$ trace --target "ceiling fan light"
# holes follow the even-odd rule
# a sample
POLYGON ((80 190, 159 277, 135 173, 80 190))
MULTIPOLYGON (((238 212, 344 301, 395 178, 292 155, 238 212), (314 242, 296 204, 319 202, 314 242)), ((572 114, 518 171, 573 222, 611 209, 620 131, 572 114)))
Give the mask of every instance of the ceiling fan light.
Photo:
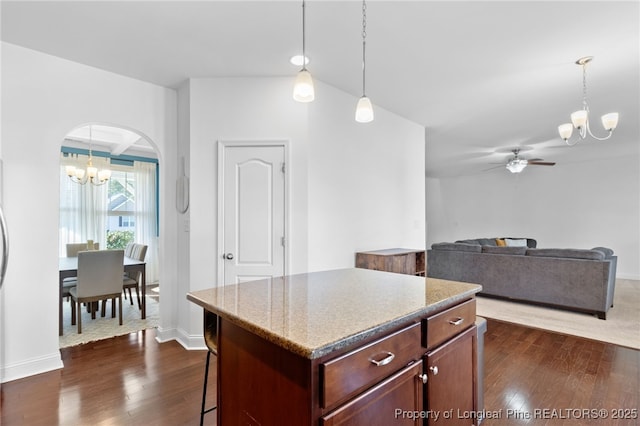
POLYGON ((373 121, 374 117, 374 114, 371 102, 369 98, 363 95, 359 100, 357 104, 355 116, 355 121, 362 123, 367 123, 373 121))
POLYGON ((571 114, 571 120, 575 128, 580 128, 584 127, 586 123, 588 118, 588 114, 587 110, 578 110, 580 111, 576 111, 571 114))
POLYGON ((570 123, 566 123, 559 126, 558 125, 558 130, 560 137, 566 141, 567 140, 571 137, 573 130, 573 125, 570 123))
POLYGON ((312 78, 310 73, 306 69, 302 69, 298 74, 295 82, 293 94, 293 99, 299 102, 312 102, 315 97, 314 86, 312 78))
POLYGON ((605 129, 609 131, 611 131, 616 128, 618 123, 619 115, 618 113, 614 112, 615 113, 610 113, 606 114, 601 117, 602 123, 605 129))
POLYGON ((518 173, 522 172, 527 165, 527 161, 525 160, 512 160, 507 163, 506 168, 512 173, 518 173))

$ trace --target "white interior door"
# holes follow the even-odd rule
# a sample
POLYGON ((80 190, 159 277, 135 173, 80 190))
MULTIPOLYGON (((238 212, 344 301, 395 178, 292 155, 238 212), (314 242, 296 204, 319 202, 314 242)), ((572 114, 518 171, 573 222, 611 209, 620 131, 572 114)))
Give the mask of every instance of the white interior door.
POLYGON ((285 222, 286 218, 285 205, 285 143, 279 144, 238 143, 220 142, 220 153, 223 163, 220 172, 222 181, 220 185, 222 191, 220 199, 223 204, 220 209, 222 216, 220 223, 222 235, 221 260, 224 284, 235 283, 284 275, 285 267, 285 222))

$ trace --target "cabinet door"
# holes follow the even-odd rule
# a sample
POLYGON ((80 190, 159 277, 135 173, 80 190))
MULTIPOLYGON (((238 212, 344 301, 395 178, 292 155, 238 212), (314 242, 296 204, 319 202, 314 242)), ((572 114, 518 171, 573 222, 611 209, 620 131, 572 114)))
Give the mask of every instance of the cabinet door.
POLYGON ((423 421, 415 415, 423 410, 423 392, 424 386, 419 376, 422 371, 422 362, 417 362, 407 367, 343 405, 321 419, 321 424, 325 426, 360 426, 365 425, 369 426, 408 425, 417 426, 423 421))
POLYGON ((478 420, 474 418, 474 374, 473 337, 476 332, 476 327, 472 328, 450 340, 427 354, 426 361, 426 372, 428 376, 427 389, 427 409, 430 414, 427 424, 431 426, 468 426, 476 424, 478 420))

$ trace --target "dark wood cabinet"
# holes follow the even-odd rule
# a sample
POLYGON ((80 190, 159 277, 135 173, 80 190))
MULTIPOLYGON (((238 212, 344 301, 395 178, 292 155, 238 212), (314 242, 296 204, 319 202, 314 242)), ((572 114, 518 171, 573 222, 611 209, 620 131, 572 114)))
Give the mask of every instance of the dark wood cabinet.
POLYGON ((477 404, 476 385, 477 376, 476 361, 476 328, 475 324, 476 306, 476 299, 471 299, 423 319, 423 344, 428 350, 425 359, 425 373, 427 377, 426 405, 425 410, 438 416, 437 420, 432 416, 428 417, 427 425, 462 426, 478 425, 475 417, 477 404))
POLYGON ((425 362, 425 370, 428 377, 427 386, 427 405, 426 410, 432 413, 438 413, 440 418, 436 422, 433 417, 429 418, 427 425, 464 426, 477 425, 475 405, 474 384, 474 352, 473 347, 475 332, 475 326, 455 337, 428 353, 425 362))
POLYGON ((423 392, 424 386, 420 378, 422 370, 422 362, 417 361, 363 393, 321 419, 321 425, 328 426, 363 425, 372 426, 405 425, 416 425, 420 424, 415 416, 406 414, 420 412, 423 408, 423 392))
POLYGON ((400 248, 392 248, 380 250, 359 252, 356 253, 356 267, 361 268, 392 272, 412 275, 425 276, 426 269, 425 254, 425 250, 420 250, 400 248))
POLYGON ((204 327, 217 346, 217 423, 221 425, 279 426, 283 424, 342 426, 426 425, 424 414, 439 413, 437 425, 474 425, 476 373, 475 295, 481 287, 471 284, 353 268, 352 269, 302 274, 269 280, 259 280, 189 293, 189 299, 201 305, 217 319, 204 327), (267 288, 271 298, 264 299, 267 288))

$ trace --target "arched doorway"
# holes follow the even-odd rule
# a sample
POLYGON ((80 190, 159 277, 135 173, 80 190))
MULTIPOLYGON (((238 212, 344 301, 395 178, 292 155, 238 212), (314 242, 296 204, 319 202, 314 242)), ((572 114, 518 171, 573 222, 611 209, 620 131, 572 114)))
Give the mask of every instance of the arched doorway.
POLYGON ((87 244, 87 249, 124 249, 129 242, 146 246, 146 279, 138 295, 124 293, 128 300, 123 300, 124 321, 122 327, 108 315, 102 316, 97 314, 95 319, 87 318, 82 335, 71 324, 70 304, 61 299, 60 348, 93 340, 97 340, 157 326, 159 322, 159 199, 159 172, 160 164, 157 148, 151 140, 136 130, 118 126, 95 123, 86 123, 75 128, 66 135, 61 145, 60 160, 59 249, 60 258, 67 256, 67 244, 87 244), (142 298, 145 315, 137 302, 138 297, 142 298), (90 166, 98 170, 92 173, 90 166))

